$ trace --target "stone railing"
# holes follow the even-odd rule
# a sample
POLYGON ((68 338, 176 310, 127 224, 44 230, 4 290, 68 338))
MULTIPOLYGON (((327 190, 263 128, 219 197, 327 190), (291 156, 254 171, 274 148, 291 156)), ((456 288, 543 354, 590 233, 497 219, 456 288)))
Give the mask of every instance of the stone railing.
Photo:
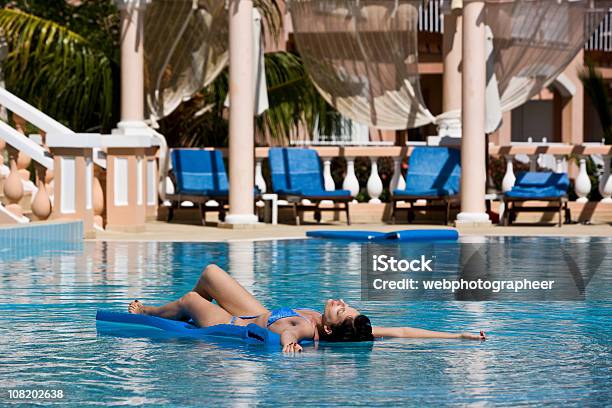
POLYGON ((100 230, 108 226, 118 229, 143 230, 146 218, 156 218, 158 201, 158 149, 164 147, 159 135, 147 127, 142 135, 120 135, 78 134, 0 87, 0 105, 9 111, 4 121, 0 120, 0 180, 6 205, 0 204, 0 224, 29 222, 33 220, 62 219, 83 219, 86 235, 96 229, 100 230), (26 135, 27 122, 39 129, 41 135, 26 135), (33 160, 35 169, 35 185, 30 181, 31 175, 28 169, 33 160), (3 165, 5 148, 8 153, 9 167, 3 165), (8 114, 16 127, 8 125, 8 114), (27 191, 31 192, 31 203, 27 202, 27 191), (30 205, 31 215, 24 208, 30 205), (104 189, 100 178, 105 180, 104 189))
POLYGON ((0 121, 0 161, 4 159, 4 151, 6 147, 9 167, 2 166, 2 171, 0 175, 3 185, 2 191, 4 196, 5 206, 0 205, 0 223, 27 223, 31 218, 23 216, 28 206, 32 213, 30 217, 35 220, 47 220, 52 213, 51 197, 54 175, 54 163, 45 145, 46 133, 52 131, 71 133, 72 131, 9 92, 5 88, 0 88, 0 105, 6 110, 2 121, 0 121), (27 122, 38 128, 41 135, 26 136, 27 122), (31 175, 29 169, 32 160, 34 161, 35 175, 35 184, 30 181, 31 175), (10 114, 14 127, 7 124, 10 114))
MULTIPOLYGON (((370 163, 369 175, 365 187, 371 204, 382 204, 380 197, 383 192, 383 181, 379 173, 379 158, 393 158, 393 173, 389 185, 389 191, 392 192, 396 189, 404 189, 406 185, 402 172, 402 163, 411 153, 414 146, 317 146, 310 145, 306 148, 317 151, 323 166, 324 190, 331 191, 336 190, 336 184, 332 176, 332 159, 339 157, 346 159, 346 169, 342 182, 341 188, 350 191, 353 198, 353 203, 357 202, 356 198, 362 187, 357 176, 355 168, 355 161, 357 157, 367 157, 370 163)), ((263 161, 268 158, 268 147, 255 147, 255 163, 254 180, 255 184, 262 193, 262 199, 254 204, 261 216, 261 209, 265 215, 267 211, 273 224, 277 222, 277 204, 284 205, 289 204, 284 200, 280 200, 276 196, 265 193, 273 193, 272 186, 268 184, 264 176, 263 161), (266 199, 272 203, 271 208, 266 205, 266 199)), ((175 187, 171 179, 167 176, 166 185, 166 191, 169 195, 175 192, 175 187)), ((194 207, 194 203, 190 201, 182 201, 179 206, 188 208, 194 207)), ((214 200, 209 200, 204 204, 208 207, 218 207, 218 202, 214 200)), ((228 159, 228 148, 214 148, 220 151, 225 159, 228 159)), ((320 204, 327 205, 333 205, 333 201, 323 200, 320 204)), ((168 201, 164 201, 163 205, 168 207, 172 204, 168 201)), ((310 204, 310 200, 304 199, 302 204, 310 204)), ((202 148, 209 150, 213 148, 202 148)))
MULTIPOLYGON (((506 146, 489 145, 490 156, 500 156, 506 159, 506 170, 502 183, 502 192, 509 191, 513 186, 516 179, 514 172, 514 164, 515 156, 523 156, 528 158, 530 170, 536 171, 538 167, 547 167, 556 172, 564 172, 568 171, 570 156, 578 158, 578 168, 574 187, 579 203, 588 201, 587 196, 591 190, 591 183, 586 168, 586 159, 590 156, 601 159, 604 165, 602 173, 599 178, 599 190, 603 197, 602 203, 612 202, 612 178, 610 174, 610 164, 612 160, 612 146, 597 144, 571 145, 550 143, 546 144, 530 143, 518 143, 506 146), (542 155, 550 158, 547 164, 542 155)), ((405 181, 402 172, 401 162, 409 157, 414 146, 348 146, 344 147, 332 146, 310 146, 309 148, 317 151, 322 161, 325 190, 335 190, 335 183, 332 177, 331 167, 332 159, 342 156, 346 161, 346 171, 341 187, 350 191, 355 198, 362 187, 365 187, 370 199, 369 203, 380 203, 380 198, 383 188, 383 183, 378 171, 378 159, 384 157, 393 158, 394 168, 389 190, 405 188, 405 181), (357 157, 367 157, 371 161, 369 177, 365 186, 360 186, 355 170, 354 164, 357 157)), ((263 160, 268 157, 268 147, 256 147, 255 152, 255 184, 263 193, 271 191, 263 175, 263 160)), ((226 148, 219 148, 223 154, 227 159, 228 152, 226 148)))
MULTIPOLYGON (((342 184, 342 188, 350 191, 352 196, 356 197, 361 189, 355 171, 355 158, 360 157, 368 157, 370 161, 370 174, 365 187, 370 198, 369 203, 382 203, 379 198, 383 191, 383 184, 378 171, 378 159, 382 157, 391 157, 394 162, 394 170, 390 185, 390 191, 405 188, 405 181, 401 171, 401 165, 403 160, 410 155, 413 146, 348 146, 344 147, 332 146, 312 146, 308 148, 316 151, 321 159, 323 164, 324 185, 326 190, 330 191, 335 189, 335 183, 332 177, 331 166, 332 159, 336 157, 343 157, 346 161, 346 172, 342 184)), ((262 160, 268 157, 268 148, 258 147, 255 153, 256 163, 255 174, 257 187, 263 191, 269 190, 262 173, 262 160)))
POLYGON ((584 203, 588 202, 587 196, 590 192, 592 187, 587 171, 586 160, 590 155, 594 157, 601 156, 603 163, 603 170, 599 178, 599 190, 603 198, 602 203, 612 203, 612 179, 610 175, 610 168, 612 157, 612 146, 600 144, 589 144, 577 145, 555 144, 518 143, 507 146, 490 146, 489 151, 491 155, 504 157, 506 161, 506 171, 502 183, 502 192, 509 191, 515 183, 514 166, 513 162, 516 155, 523 155, 529 158, 530 170, 535 171, 543 155, 554 158, 554 165, 549 166, 554 172, 563 172, 567 171, 569 156, 578 158, 579 167, 575 180, 574 187, 578 202, 584 203))
MULTIPOLYGON (((361 188, 355 170, 355 158, 360 157, 367 157, 370 161, 370 174, 365 187, 370 198, 369 203, 380 203, 380 196, 383 191, 383 184, 378 169, 378 159, 384 157, 392 157, 394 164, 394 169, 390 184, 390 191, 405 188, 405 181, 402 172, 401 164, 411 153, 413 146, 322 146, 311 146, 307 148, 317 151, 323 163, 324 188, 329 191, 335 190, 335 183, 332 177, 331 167, 332 159, 338 157, 343 157, 346 161, 346 172, 342 184, 342 188, 350 191, 353 197, 357 196, 361 188)), ((263 175, 263 160, 268 157, 268 147, 256 147, 255 152, 255 184, 263 193, 271 191, 271 186, 268 186, 263 175)), ((226 159, 228 155, 228 148, 218 148, 226 159)), ((172 185, 169 191, 173 191, 172 185)))

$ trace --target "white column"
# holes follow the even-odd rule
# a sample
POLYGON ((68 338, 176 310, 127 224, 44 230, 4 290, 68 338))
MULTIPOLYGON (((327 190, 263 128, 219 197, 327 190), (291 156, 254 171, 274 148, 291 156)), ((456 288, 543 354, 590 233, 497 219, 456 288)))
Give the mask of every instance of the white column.
POLYGON ((612 203, 612 178, 610 173, 610 169, 612 158, 612 156, 608 155, 604 155, 603 158, 604 162, 604 166, 603 173, 600 178, 599 189, 600 193, 603 198, 601 201, 603 203, 612 203))
POLYGON ((379 204, 382 202, 379 198, 382 192, 383 188, 382 181, 378 173, 377 157, 370 157, 371 165, 371 170, 370 175, 367 182, 367 192, 370 197, 369 203, 375 204, 379 204))
MULTIPOLYGON (((152 0, 115 0, 120 12, 121 23, 120 30, 120 95, 121 99, 120 106, 121 118, 116 128, 112 130, 112 134, 125 136, 131 138, 140 138, 144 136, 151 139, 152 131, 144 121, 145 111, 144 88, 144 20, 147 6, 152 0)), ((108 224, 116 228, 120 225, 138 229, 145 228, 140 219, 140 212, 136 221, 126 214, 117 217, 110 214, 123 211, 107 205, 107 219, 122 220, 119 224, 114 222, 108 224)), ((145 181, 149 176, 147 172, 148 167, 142 168, 140 173, 129 171, 127 167, 116 167, 118 181, 125 179, 130 186, 136 186, 143 182, 138 176, 143 176, 145 181)), ((138 208, 143 208, 146 218, 146 205, 137 204, 138 208)), ((157 197, 157 183, 155 183, 155 196, 157 197)), ((118 193, 107 191, 107 195, 118 193)), ((145 192, 144 188, 138 192, 145 192)))
POLYGON ((252 0, 229 0, 230 40, 230 68, 229 85, 230 99, 229 136, 229 202, 230 208, 226 220, 226 224, 253 224, 257 222, 257 218, 254 213, 253 193, 254 179, 254 104, 253 91, 254 87, 253 68, 253 37, 252 22, 253 4, 252 0))
POLYGON ((354 164, 355 157, 345 157, 347 165, 346 175, 343 183, 342 188, 350 191, 352 197, 356 197, 359 192, 359 183, 355 173, 354 164))
POLYGON ((484 12, 484 0, 464 0, 463 13, 462 63, 462 106, 463 110, 462 119, 461 160, 462 164, 461 179, 461 211, 457 217, 457 224, 490 224, 488 215, 485 211, 485 183, 486 177, 485 154, 485 96, 486 66, 484 12))
POLYGON ((586 161, 584 157, 581 157, 579 161, 579 173, 575 181, 575 193, 579 198, 575 201, 583 204, 588 202, 587 194, 588 195, 591 189, 591 184, 586 168, 586 161))
POLYGON ((126 134, 136 132, 141 134, 147 127, 143 120, 144 116, 144 37, 143 31, 145 7, 151 0, 117 0, 117 4, 121 12, 121 64, 120 68, 121 80, 121 121, 116 125, 119 131, 126 134))
POLYGON ((502 180, 502 192, 506 192, 511 190, 517 180, 513 171, 513 155, 505 155, 506 162, 506 171, 502 180))
POLYGON ((443 84, 442 108, 444 112, 460 111, 458 115, 442 115, 438 122, 438 136, 461 137, 461 122, 460 118, 461 102, 461 69, 462 47, 462 19, 461 8, 456 8, 444 15, 443 50, 443 74, 442 78, 443 84))

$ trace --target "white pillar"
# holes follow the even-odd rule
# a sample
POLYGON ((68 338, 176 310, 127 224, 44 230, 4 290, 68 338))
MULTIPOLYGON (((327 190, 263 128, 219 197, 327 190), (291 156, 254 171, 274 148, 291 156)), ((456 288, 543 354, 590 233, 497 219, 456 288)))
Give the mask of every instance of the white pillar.
POLYGON ((117 0, 117 4, 121 12, 121 64, 120 68, 121 80, 121 120, 117 125, 118 130, 125 134, 136 133, 141 134, 147 127, 143 120, 144 116, 144 37, 143 33, 145 6, 151 0, 117 0))
POLYGON ((346 175, 343 183, 342 188, 350 191, 352 197, 356 197, 359 192, 359 183, 355 173, 354 164, 355 157, 345 157, 347 165, 346 175))
POLYGON ((253 35, 252 24, 253 0, 229 0, 230 40, 230 61, 229 90, 230 94, 229 141, 229 213, 226 218, 226 224, 253 224, 257 222, 257 218, 254 213, 254 199, 253 195, 254 177, 254 120, 253 35))
MULTIPOLYGON (((145 136, 151 139, 153 133, 144 121, 145 114, 144 87, 144 28, 145 8, 152 0, 115 0, 121 14, 120 39, 121 43, 120 56, 120 76, 121 100, 120 107, 121 117, 116 129, 111 130, 113 134, 134 138, 140 138, 145 136)), ((150 215, 156 214, 158 189, 157 183, 146 184, 146 180, 152 176, 157 177, 156 162, 153 168, 140 162, 137 166, 138 172, 130 170, 133 164, 129 156, 135 156, 135 153, 124 154, 120 153, 125 159, 130 161, 130 166, 121 166, 115 168, 117 180, 126 179, 129 186, 135 186, 142 182, 141 175, 144 179, 146 185, 156 189, 150 194, 155 196, 155 204, 150 206, 146 204, 143 207, 140 201, 137 205, 145 210, 142 214, 146 219, 147 209, 150 215), (150 170, 155 174, 149 175, 150 170)), ((135 231, 144 228, 144 219, 141 219, 141 211, 139 209, 137 218, 130 217, 127 212, 106 205, 107 219, 122 220, 120 223, 110 222, 111 227, 129 228, 135 231)), ((120 192, 107 190, 106 195, 111 196, 120 192)), ((116 188, 116 183, 111 183, 112 187, 116 188)), ((113 182, 108 177, 107 182, 113 182)), ((141 190, 146 192, 146 187, 141 190)), ((137 160, 143 160, 142 156, 137 160)))
POLYGON ((462 63, 462 104, 463 112, 462 116, 461 171, 461 211, 457 217, 457 224, 490 224, 488 215, 485 211, 485 183, 486 179, 485 152, 485 85, 486 78, 484 8, 484 0, 464 0, 463 13, 462 63))
POLYGON ((612 156, 608 155, 604 155, 603 158, 604 162, 604 166, 603 173, 601 176, 599 186, 599 191, 603 198, 601 201, 603 203, 612 203, 612 178, 610 173, 610 169, 612 158, 612 156))
POLYGON ((379 204, 382 202, 379 198, 382 192, 383 188, 382 181, 378 173, 377 157, 370 157, 371 165, 371 170, 370 175, 367 182, 367 192, 370 197, 369 203, 375 204, 379 204))
POLYGON ((587 194, 588 195, 591 189, 591 184, 586 168, 586 161, 584 157, 581 157, 579 161, 579 173, 575 181, 575 194, 579 197, 575 202, 584 203, 588 202, 587 194))
MULTIPOLYGON (((461 111, 461 69, 462 47, 462 13, 461 8, 456 8, 444 15, 443 50, 443 77, 442 75, 443 87, 442 108, 444 112, 461 111)), ((438 122, 438 136, 461 137, 461 122, 460 115, 452 115, 442 116, 438 122)))

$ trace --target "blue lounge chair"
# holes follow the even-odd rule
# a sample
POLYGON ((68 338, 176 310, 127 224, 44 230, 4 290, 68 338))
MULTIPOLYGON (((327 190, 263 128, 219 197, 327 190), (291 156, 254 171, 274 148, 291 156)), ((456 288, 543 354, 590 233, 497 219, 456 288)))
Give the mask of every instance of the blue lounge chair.
POLYGON ((512 189, 504 194, 503 199, 505 206, 503 221, 504 225, 510 225, 516 213, 521 212, 558 212, 559 216, 558 225, 560 228, 562 224, 562 212, 565 211, 566 223, 570 220, 567 191, 570 183, 568 175, 564 173, 542 172, 522 172, 517 175, 515 184, 512 189), (552 204, 546 207, 538 206, 531 206, 517 205, 515 204, 533 200, 540 201, 545 201, 552 204))
POLYGON ((225 217, 225 206, 228 202, 228 180, 221 152, 217 150, 191 149, 173 149, 170 154, 173 170, 173 175, 176 189, 175 193, 167 197, 172 204, 168 212, 168 223, 173 219, 174 209, 179 208, 181 201, 190 201, 199 205, 202 221, 204 226, 207 211, 219 211, 219 220, 223 221, 225 217), (212 199, 218 202, 219 206, 208 207, 204 204, 212 199))
POLYGON ((396 215, 399 210, 408 210, 408 221, 411 222, 414 218, 414 211, 419 209, 436 210, 441 210, 445 212, 445 224, 449 223, 451 206, 459 204, 458 194, 460 187, 460 152, 456 149, 444 147, 415 147, 410 156, 408 171, 406 177, 406 188, 402 190, 398 189, 393 191, 392 200, 392 223, 396 222, 396 215), (428 201, 426 205, 415 207, 415 201, 424 199, 428 201), (407 203, 409 207, 398 207, 397 203, 401 201, 407 203))
POLYGON ((296 222, 299 223, 299 213, 308 210, 314 210, 316 220, 320 223, 322 211, 345 211, 347 222, 350 226, 349 202, 353 199, 349 190, 343 190, 325 191, 321 163, 316 150, 301 148, 269 148, 269 164, 273 191, 282 199, 286 200, 292 205, 296 222), (320 202, 324 200, 329 200, 343 204, 343 208, 320 208, 320 202), (302 199, 308 199, 314 205, 302 205, 302 199))

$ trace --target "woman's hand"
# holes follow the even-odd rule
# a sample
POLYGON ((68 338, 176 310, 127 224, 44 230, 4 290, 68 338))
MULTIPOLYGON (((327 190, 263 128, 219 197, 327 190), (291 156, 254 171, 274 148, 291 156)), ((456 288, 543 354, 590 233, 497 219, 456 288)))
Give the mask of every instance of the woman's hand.
POLYGON ((478 340, 485 341, 486 339, 485 333, 482 331, 480 331, 479 335, 475 335, 468 333, 464 333, 460 334, 460 338, 463 339, 474 340, 478 340))
POLYGON ((309 339, 313 338, 313 333, 314 327, 304 322, 300 322, 301 324, 293 327, 282 332, 280 338, 284 353, 289 353, 302 352, 303 348, 297 343, 302 339, 309 339))
POLYGON ((283 352, 285 353, 289 353, 302 352, 303 350, 302 346, 295 342, 290 342, 292 343, 285 344, 283 347, 283 352))

